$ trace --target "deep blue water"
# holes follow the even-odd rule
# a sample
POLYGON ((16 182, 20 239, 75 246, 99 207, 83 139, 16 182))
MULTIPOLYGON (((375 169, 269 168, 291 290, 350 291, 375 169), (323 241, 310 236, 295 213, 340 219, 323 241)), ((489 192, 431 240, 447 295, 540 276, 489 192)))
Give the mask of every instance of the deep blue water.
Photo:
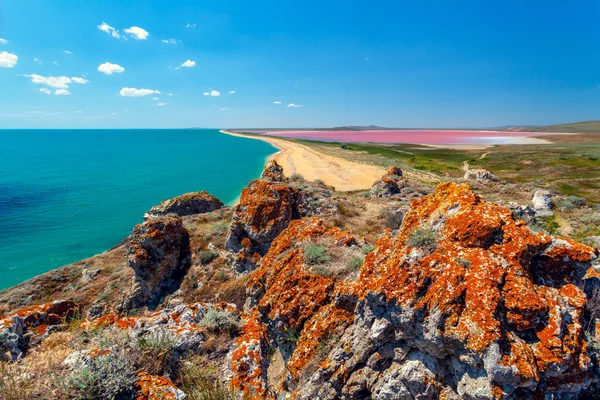
POLYGON ((223 135, 217 130, 188 129, 184 130, 0 130, 0 289, 10 287, 34 276, 107 250, 120 242, 143 217, 144 212, 161 201, 191 191, 205 190, 218 197, 225 203, 234 203, 241 190, 249 181, 258 177, 268 156, 277 150, 265 142, 223 135))

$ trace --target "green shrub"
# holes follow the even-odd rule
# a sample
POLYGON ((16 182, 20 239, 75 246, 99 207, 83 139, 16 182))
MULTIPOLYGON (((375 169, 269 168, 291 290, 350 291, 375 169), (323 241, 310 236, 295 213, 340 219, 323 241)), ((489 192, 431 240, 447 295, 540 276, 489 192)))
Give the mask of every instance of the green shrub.
POLYGON ((353 270, 356 271, 361 267, 363 263, 363 259, 361 257, 357 256, 353 256, 348 262, 348 267, 353 270))
POLYGON ((567 199, 570 202, 575 206, 578 207, 582 207, 586 206, 587 203, 585 199, 581 197, 575 196, 568 196, 567 199))
POLYGON ((309 244, 304 247, 304 259, 306 264, 311 265, 323 264, 331 261, 331 257, 327 254, 327 250, 325 247, 314 244, 309 244))
POLYGON ((410 234, 407 244, 412 247, 428 249, 434 249, 437 247, 437 243, 439 239, 439 235, 434 231, 430 229, 417 229, 410 234))
POLYGON ((387 209, 382 212, 381 216, 385 219, 385 226, 390 229, 395 230, 399 229, 403 221, 404 215, 400 210, 392 209, 387 209))
POLYGON ((593 224, 595 225, 600 224, 600 213, 592 213, 582 216, 580 219, 581 222, 587 224, 593 224))
POLYGON ((209 308, 209 309, 204 316, 199 322, 198 325, 202 327, 206 328, 214 332, 232 332, 236 331, 239 327, 240 321, 238 317, 232 313, 225 311, 218 310, 214 308, 209 308))
POLYGON ((331 277, 332 274, 330 269, 328 266, 324 265, 314 265, 312 269, 314 273, 315 273, 323 277, 331 277))
POLYGON ((561 226, 556 221, 554 216, 550 216, 548 217, 536 218, 531 222, 530 227, 532 231, 537 232, 544 232, 549 234, 554 235, 558 234, 558 230, 561 226))
POLYGON ((316 179, 315 182, 316 184, 324 186, 326 185, 324 181, 321 179, 316 179))
POLYGON ((176 337, 170 331, 164 330, 154 330, 138 340, 138 345, 140 357, 139 362, 144 365, 144 370, 152 375, 168 375, 177 370, 177 357, 175 353, 176 337))
POLYGON ((132 364, 128 359, 119 357, 111 353, 105 356, 90 359, 83 368, 73 370, 67 378, 64 384, 67 392, 68 398, 80 400, 99 400, 123 398, 127 398, 132 395, 134 385, 137 380, 135 370, 132 364))
POLYGON ((366 243, 368 244, 363 245, 361 249, 361 252, 365 255, 369 254, 370 253, 376 249, 376 246, 371 244, 366 243))
POLYGON ((223 222, 219 222, 214 225, 212 229, 212 234, 216 236, 220 236, 224 234, 228 230, 229 226, 228 224, 223 222))
POLYGON ((211 262, 217 255, 214 251, 210 250, 205 250, 200 252, 199 257, 201 263, 203 264, 207 264, 211 262))
POLYGON ((351 147, 349 145, 345 144, 341 144, 340 147, 342 149, 347 150, 351 150, 351 147))
POLYGON ((292 174, 290 177, 290 178, 292 181, 303 182, 305 180, 303 176, 299 174, 292 174))

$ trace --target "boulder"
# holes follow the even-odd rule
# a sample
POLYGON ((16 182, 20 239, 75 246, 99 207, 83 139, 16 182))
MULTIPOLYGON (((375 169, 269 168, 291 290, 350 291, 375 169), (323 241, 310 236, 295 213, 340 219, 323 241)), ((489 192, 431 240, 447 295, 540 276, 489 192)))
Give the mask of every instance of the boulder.
POLYGON ((7 358, 13 361, 17 360, 25 354, 31 344, 35 344, 40 342, 53 332, 65 329, 66 325, 80 312, 79 307, 71 301, 58 300, 47 304, 32 306, 17 310, 4 317, 0 318, 0 359, 7 358))
POLYGON ((484 182, 496 180, 495 176, 490 172, 488 170, 482 169, 469 169, 465 171, 464 179, 467 180, 474 180, 484 182))
POLYGON ((166 215, 179 216, 179 217, 183 216, 206 213, 221 209, 224 205, 218 198, 204 191, 198 192, 191 192, 162 202, 158 205, 151 208, 144 216, 144 221, 153 218, 159 218, 166 215))
POLYGON ((282 183, 263 180, 254 180, 242 192, 239 204, 235 207, 232 220, 226 241, 226 249, 236 254, 233 264, 235 270, 239 272, 249 271, 255 268, 257 262, 269 249, 272 241, 289 225, 290 221, 300 218, 308 213, 309 206, 302 191, 282 183))
POLYGON ((130 238, 127 259, 128 265, 135 273, 124 302, 119 308, 125 310, 147 306, 154 309, 160 302, 164 296, 177 290, 190 265, 191 257, 189 235, 179 217, 164 216, 156 219, 152 218, 142 224, 136 225, 130 238))
POLYGON ((283 173, 283 169, 274 159, 270 159, 267 163, 261 175, 261 179, 267 179, 272 181, 281 182, 286 181, 283 173))
POLYGON ((382 178, 374 183, 370 191, 370 196, 376 198, 387 198, 401 193, 401 189, 407 185, 407 181, 403 177, 403 172, 398 166, 392 166, 382 178))
POLYGON ((534 211, 535 211, 537 216, 548 216, 553 214, 552 209, 552 193, 546 190, 536 190, 533 197, 532 202, 534 211))
POLYGON ((594 266, 598 261, 598 250, 568 239, 533 232, 508 209, 482 200, 465 184, 443 183, 431 194, 413 202, 397 235, 388 232, 378 241, 376 250, 368 254, 355 281, 342 281, 316 274, 304 264, 301 242, 326 237, 341 244, 348 243, 344 232, 326 229, 314 217, 293 221, 275 240, 257 268, 250 274, 247 285, 248 301, 241 334, 232 352, 232 385, 243 395, 256 398, 338 399, 441 398, 456 399, 575 398, 600 380, 594 371, 597 355, 589 340, 598 336, 595 327, 600 324, 591 295, 600 289, 599 275, 594 266), (281 352, 285 364, 283 377, 275 385, 269 378, 269 348, 281 352))

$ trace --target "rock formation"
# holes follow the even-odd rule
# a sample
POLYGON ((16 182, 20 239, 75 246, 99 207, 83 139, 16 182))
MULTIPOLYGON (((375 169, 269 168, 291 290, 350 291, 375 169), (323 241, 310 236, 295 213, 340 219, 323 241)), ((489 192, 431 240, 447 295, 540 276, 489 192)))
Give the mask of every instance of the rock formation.
POLYGON ((235 208, 232 222, 229 229, 226 245, 227 250, 237 253, 233 264, 236 271, 241 272, 251 270, 255 267, 259 258, 266 254, 273 240, 289 225, 290 221, 306 215, 308 208, 304 193, 294 188, 282 183, 263 180, 257 180, 250 183, 242 192, 239 203, 235 208))
POLYGON ((4 317, 0 318, 0 360, 7 358, 16 361, 26 353, 30 345, 40 341, 51 333, 64 329, 66 324, 79 312, 79 307, 70 301, 53 301, 55 302, 36 306, 33 306, 18 310, 4 317))
POLYGON ((553 215, 552 208, 552 193, 546 190, 536 190, 533 197, 532 202, 534 211, 535 211, 537 216, 548 216, 553 215))
POLYGON ((485 182, 487 181, 491 181, 496 179, 494 175, 492 173, 485 169, 469 169, 465 171, 464 179, 467 180, 473 180, 485 182))
POLYGON ((286 180, 283 173, 283 169, 274 159, 270 159, 267 163, 261 175, 261 179, 266 179, 277 182, 282 182, 286 180))
POLYGON ((588 311, 599 305, 587 303, 586 297, 599 286, 596 272, 592 264, 598 258, 597 250, 566 239, 533 232, 521 221, 513 219, 510 210, 483 201, 469 190, 468 185, 440 184, 435 192, 414 202, 397 236, 385 235, 365 260, 357 280, 350 282, 320 276, 305 265, 300 242, 326 236, 344 246, 352 240, 345 233, 326 229, 315 219, 295 220, 275 241, 248 281, 249 309, 232 357, 233 384, 250 398, 280 398, 289 394, 298 399, 425 398, 484 399, 576 396, 598 379, 592 369, 588 341, 597 339, 595 314, 588 311), (285 367, 276 381, 269 369, 269 346, 282 353, 285 367))
POLYGON ((407 183, 403 176, 402 170, 396 166, 392 166, 382 178, 374 183, 370 191, 371 197, 380 198, 388 198, 394 195, 401 193, 401 188, 405 187, 407 183))
POLYGON ((135 226, 129 242, 127 261, 129 266, 136 273, 131 282, 131 287, 121 308, 125 310, 147 306, 153 308, 159 303, 163 296, 176 290, 180 282, 190 265, 191 257, 189 243, 189 234, 183 226, 181 219, 177 217, 166 216, 159 219, 150 219, 143 223, 135 226))
POLYGON ((144 215, 144 219, 157 218, 167 215, 178 216, 183 216, 206 213, 221 209, 224 205, 219 199, 204 191, 185 194, 162 202, 158 205, 153 207, 144 215))

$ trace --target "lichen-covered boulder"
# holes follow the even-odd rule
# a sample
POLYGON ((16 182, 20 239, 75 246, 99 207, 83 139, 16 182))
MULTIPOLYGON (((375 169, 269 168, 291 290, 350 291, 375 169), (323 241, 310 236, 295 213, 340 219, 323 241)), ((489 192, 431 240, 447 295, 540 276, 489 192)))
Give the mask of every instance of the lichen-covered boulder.
POLYGON ((270 159, 267 163, 261 175, 261 179, 267 179, 272 181, 281 182, 286 181, 283 173, 283 169, 274 159, 270 159))
POLYGON ((32 306, 17 310, 6 316, 0 318, 0 359, 6 358, 15 361, 24 356, 30 345, 41 342, 46 337, 53 332, 65 329, 66 325, 74 317, 80 312, 79 308, 73 301, 67 301, 59 300, 47 304, 32 306))
POLYGON ((190 265, 191 257, 189 239, 189 235, 180 218, 167 216, 156 219, 150 219, 143 223, 135 226, 130 239, 127 259, 128 265, 135 273, 125 300, 120 309, 124 310, 143 307, 147 306, 153 308, 157 306, 165 295, 171 293, 177 289, 190 265))
POLYGON ((235 305, 221 302, 222 303, 203 303, 183 304, 161 310, 145 316, 137 316, 119 317, 114 314, 108 314, 96 319, 84 319, 79 327, 84 330, 92 330, 102 327, 110 326, 128 331, 130 335, 140 338, 146 338, 150 336, 158 337, 167 334, 173 336, 173 351, 178 354, 184 355, 190 352, 196 352, 201 348, 210 332, 217 330, 227 330, 233 332, 238 329, 239 313, 235 305))
POLYGON ((308 213, 309 206, 303 192, 299 190, 282 183, 263 180, 254 180, 242 192, 239 204, 235 207, 232 222, 229 229, 226 241, 226 249, 236 254, 233 264, 235 270, 241 272, 254 269, 258 260, 267 252, 273 240, 289 225, 290 221, 300 218, 308 213))
POLYGON ((347 281, 315 276, 304 268, 296 241, 305 236, 338 235, 334 232, 326 233, 309 219, 294 221, 275 241, 257 269, 250 275, 247 289, 251 300, 244 320, 250 324, 237 341, 232 366, 234 385, 251 398, 290 396, 297 399, 371 398, 376 399, 403 398, 492 399, 503 398, 573 398, 599 381, 595 371, 597 360, 588 341, 597 338, 596 303, 587 304, 599 287, 596 265, 599 251, 568 239, 532 232, 522 220, 514 219, 510 210, 482 200, 465 185, 443 183, 433 194, 414 201, 397 235, 388 232, 379 240, 376 250, 367 256, 356 280, 347 281), (282 353, 285 365, 283 375, 278 381, 271 381, 269 358, 262 353, 265 347, 282 353), (235 360, 247 360, 245 368, 235 360))
POLYGON ((371 197, 378 198, 387 198, 401 193, 401 189, 407 185, 407 181, 403 177, 403 172, 398 166, 392 166, 382 178, 374 183, 370 191, 371 197))
POLYGON ((225 205, 216 197, 204 191, 199 192, 191 192, 162 202, 158 205, 153 207, 144 214, 144 219, 157 218, 167 215, 178 216, 184 216, 207 213, 220 209, 225 205))

